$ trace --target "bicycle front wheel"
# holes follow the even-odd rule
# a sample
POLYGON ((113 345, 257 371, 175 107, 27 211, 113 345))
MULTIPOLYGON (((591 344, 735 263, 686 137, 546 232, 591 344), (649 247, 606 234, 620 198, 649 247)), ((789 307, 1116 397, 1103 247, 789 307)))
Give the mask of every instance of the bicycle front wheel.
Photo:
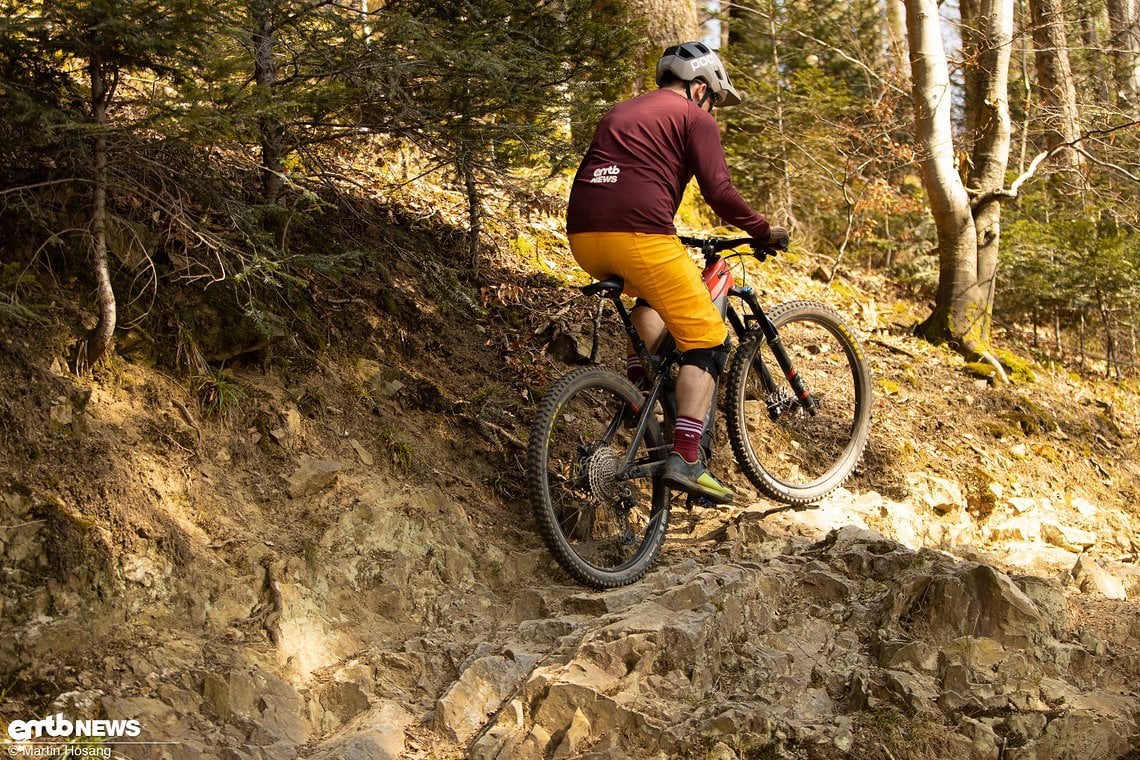
MULTIPOLYGON (((619 472, 631 447, 638 410, 645 399, 624 377, 594 366, 571 371, 555 383, 540 404, 528 446, 528 482, 533 509, 544 541, 562 568, 580 582, 601 589, 631 584, 642 577, 654 563, 665 537, 669 513, 669 491, 660 482, 659 476, 620 480, 619 472)), ((663 459, 667 452, 660 425, 652 418, 635 454, 634 462, 644 465, 663 459)))
POLYGON ((751 482, 766 496, 790 505, 806 504, 819 499, 842 484, 851 475, 865 448, 870 428, 872 395, 870 372, 860 346, 840 317, 824 304, 808 301, 795 301, 778 306, 769 315, 796 370, 819 407, 810 413, 801 406, 761 333, 745 340, 737 349, 727 377, 727 426, 734 455, 751 482))

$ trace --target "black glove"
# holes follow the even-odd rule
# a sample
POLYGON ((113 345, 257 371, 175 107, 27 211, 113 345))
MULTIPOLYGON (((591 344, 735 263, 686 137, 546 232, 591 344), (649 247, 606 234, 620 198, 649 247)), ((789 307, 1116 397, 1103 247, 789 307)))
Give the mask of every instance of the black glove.
POLYGON ((768 241, 766 247, 774 250, 783 251, 787 251, 790 241, 790 237, 787 229, 780 226, 770 226, 768 241))

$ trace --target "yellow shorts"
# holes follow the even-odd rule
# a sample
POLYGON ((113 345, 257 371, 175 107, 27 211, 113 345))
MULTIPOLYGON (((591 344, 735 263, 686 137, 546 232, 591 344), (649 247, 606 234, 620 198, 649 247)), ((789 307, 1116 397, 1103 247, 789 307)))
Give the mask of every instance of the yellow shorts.
POLYGON ((661 316, 680 351, 717 347, 723 344, 728 335, 726 325, 714 305, 701 277, 700 271, 676 236, 670 235, 621 232, 587 232, 569 235, 570 246, 575 259, 584 270, 599 280, 616 275, 625 280, 624 294, 645 299, 661 316))

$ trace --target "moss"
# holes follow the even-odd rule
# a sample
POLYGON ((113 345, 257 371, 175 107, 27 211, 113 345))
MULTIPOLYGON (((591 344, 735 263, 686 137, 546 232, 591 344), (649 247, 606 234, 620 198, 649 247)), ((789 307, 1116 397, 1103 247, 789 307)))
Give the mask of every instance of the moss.
POLYGON ((1015 425, 1024 435, 1032 435, 1041 434, 1060 429, 1059 422, 1055 411, 1026 397, 1019 395, 1013 395, 1008 400, 1012 407, 997 416, 1007 424, 1015 425))
POLYGON ((1022 410, 1015 410, 1002 414, 1003 418, 1015 424, 1027 435, 1036 434, 1042 432, 1041 419, 1035 415, 1022 410))
POLYGON ((996 439, 1000 439, 1022 434, 1021 429, 1004 421, 994 420, 983 423, 983 428, 986 433, 996 439))
POLYGON ((1040 457, 1057 466, 1063 466, 1064 458, 1061 452, 1056 446, 1049 444, 1041 444, 1043 445, 1033 447, 1034 453, 1040 457))
POLYGON ((843 298, 859 303, 864 303, 867 299, 854 287, 840 278, 837 278, 832 280, 828 286, 831 291, 843 298))
POLYGON ((992 381, 996 377, 997 371, 993 366, 985 362, 979 361, 965 363, 963 368, 968 374, 975 377, 992 381))
POLYGON ((990 486, 995 479, 991 472, 980 466, 976 466, 969 473, 965 484, 967 502, 970 510, 978 520, 985 520, 991 515, 997 504, 997 496, 990 486))
POLYGON ((537 248, 534 242, 526 236, 520 234, 511 240, 509 244, 512 253, 519 259, 529 261, 534 261, 537 248))
POLYGON ((1037 383, 1037 377, 1032 367, 1032 362, 1010 351, 1002 349, 993 349, 992 353, 1004 367, 1011 381, 1015 383, 1037 383))

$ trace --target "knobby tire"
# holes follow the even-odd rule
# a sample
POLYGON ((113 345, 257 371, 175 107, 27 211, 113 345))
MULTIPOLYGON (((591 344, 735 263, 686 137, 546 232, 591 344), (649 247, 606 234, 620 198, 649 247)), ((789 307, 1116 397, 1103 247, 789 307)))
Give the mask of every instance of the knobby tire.
POLYGON ((733 453, 748 478, 765 496, 784 504, 799 505, 815 502, 841 485, 852 474, 865 448, 871 424, 871 376, 862 349, 840 317, 826 305, 810 301, 794 301, 780 305, 768 314, 778 331, 796 370, 820 405, 815 416, 808 414, 798 403, 762 334, 753 334, 737 347, 728 374, 726 388, 726 422, 733 453), (773 395, 762 384, 759 363, 763 361, 777 389, 773 395), (769 404, 780 410, 777 420, 769 418, 769 404))
MULTIPOLYGON (((665 538, 670 508, 670 491, 660 483, 660 477, 620 481, 610 476, 627 454, 633 435, 634 407, 639 409, 644 397, 627 379, 600 367, 585 367, 571 371, 556 382, 541 401, 528 443, 528 484, 534 514, 545 543, 561 567, 580 582, 601 590, 631 584, 643 577, 656 560, 665 538), (628 487, 624 503, 617 495, 628 487), (606 431, 612 431, 612 438, 605 442, 606 431)), ((643 461, 663 459, 667 452, 660 424, 652 418, 636 456, 643 461)))

